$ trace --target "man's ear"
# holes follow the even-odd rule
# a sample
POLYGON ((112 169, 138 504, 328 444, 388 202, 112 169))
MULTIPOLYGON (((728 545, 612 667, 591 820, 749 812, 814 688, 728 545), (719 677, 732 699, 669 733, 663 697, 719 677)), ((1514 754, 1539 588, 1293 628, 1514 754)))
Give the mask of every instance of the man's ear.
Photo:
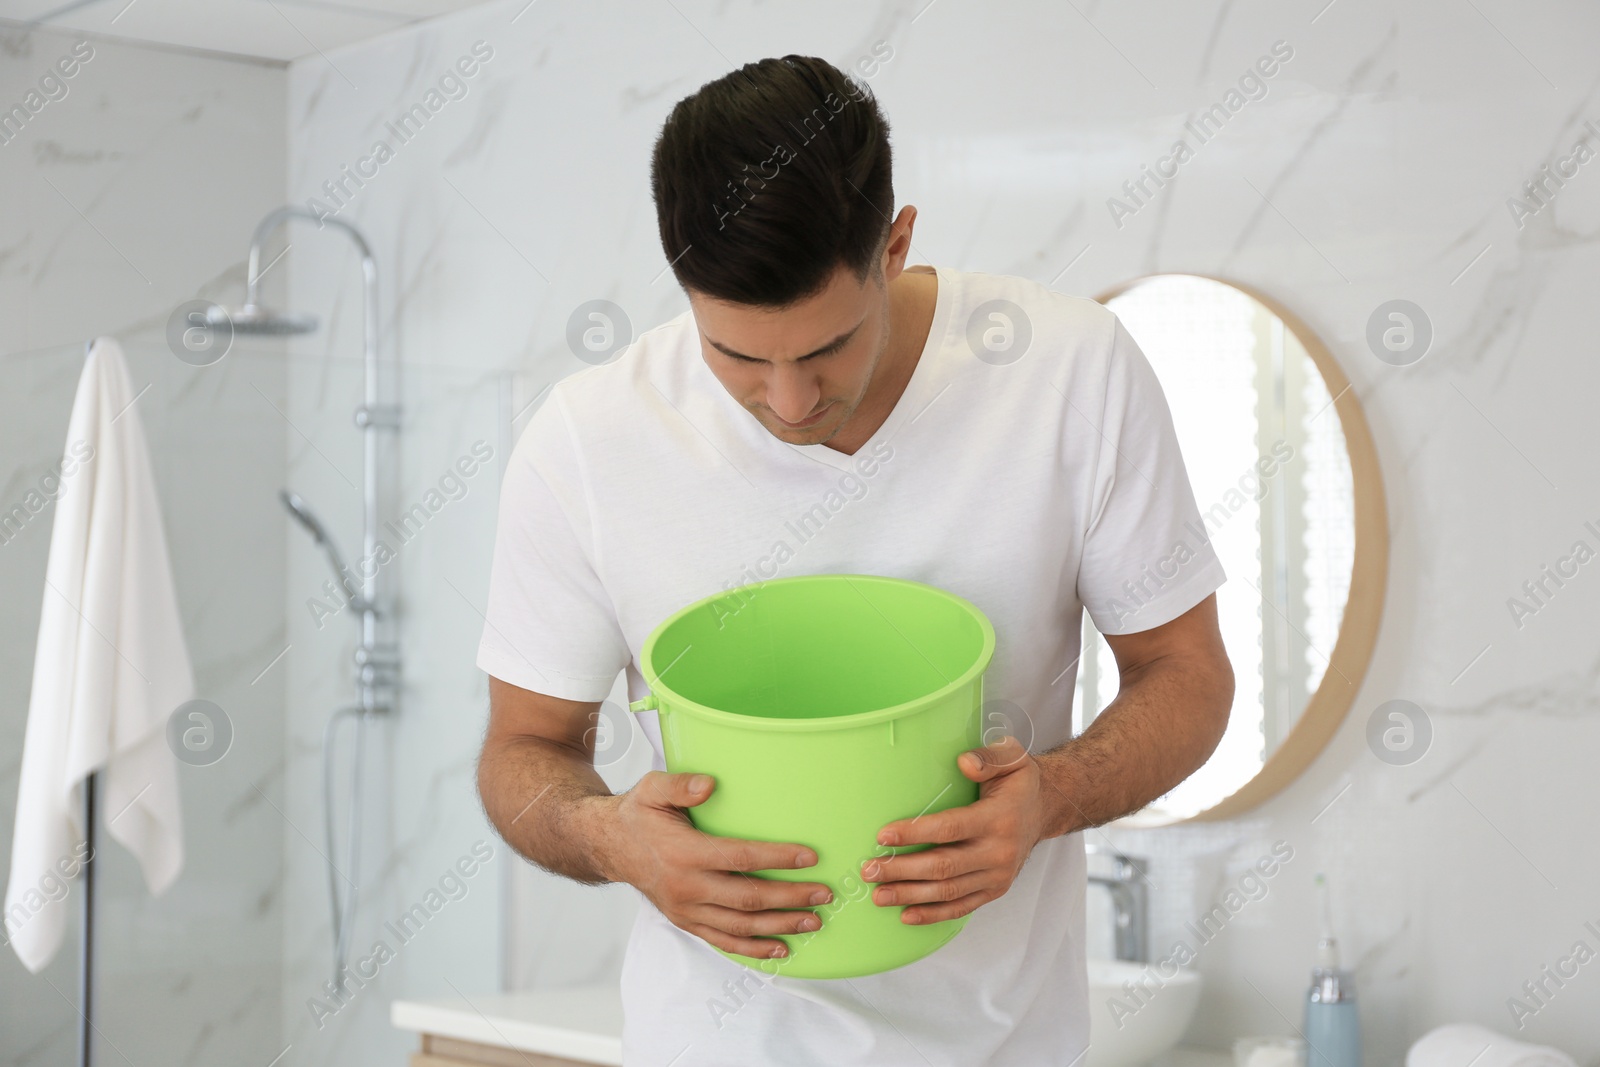
POLYGON ((891 224, 884 248, 882 263, 885 280, 891 280, 899 275, 903 270, 911 249, 911 237, 917 212, 914 206, 908 205, 901 209, 891 224))

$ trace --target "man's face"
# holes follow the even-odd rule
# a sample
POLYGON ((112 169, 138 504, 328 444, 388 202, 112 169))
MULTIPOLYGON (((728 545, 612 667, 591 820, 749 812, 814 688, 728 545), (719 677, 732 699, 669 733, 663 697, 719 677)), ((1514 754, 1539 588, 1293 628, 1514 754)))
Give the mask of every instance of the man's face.
POLYGON ((823 290, 788 307, 775 309, 726 302, 693 292, 688 294, 701 338, 702 355, 709 368, 733 398, 752 413, 771 434, 788 443, 807 445, 826 443, 848 422, 865 396, 889 339, 889 298, 882 268, 875 267, 863 281, 841 264, 823 290))

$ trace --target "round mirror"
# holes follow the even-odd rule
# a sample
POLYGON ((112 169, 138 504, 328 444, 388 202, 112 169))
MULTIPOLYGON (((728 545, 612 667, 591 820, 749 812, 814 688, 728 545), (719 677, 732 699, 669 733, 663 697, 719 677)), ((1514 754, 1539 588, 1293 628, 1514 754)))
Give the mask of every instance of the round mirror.
MULTIPOLYGON (((1291 313, 1264 295, 1216 279, 1188 274, 1160 274, 1137 279, 1096 298, 1114 311, 1149 360, 1163 386, 1203 524, 1228 576, 1217 594, 1220 626, 1235 675, 1236 693, 1226 734, 1205 766, 1125 824, 1146 825, 1231 817, 1273 796, 1310 764, 1342 721, 1365 673, 1376 636, 1387 570, 1387 527, 1381 479, 1370 434, 1357 398, 1326 348, 1291 313)), ((1077 732, 1117 695, 1118 675, 1114 657, 1086 615, 1074 715, 1077 732)))

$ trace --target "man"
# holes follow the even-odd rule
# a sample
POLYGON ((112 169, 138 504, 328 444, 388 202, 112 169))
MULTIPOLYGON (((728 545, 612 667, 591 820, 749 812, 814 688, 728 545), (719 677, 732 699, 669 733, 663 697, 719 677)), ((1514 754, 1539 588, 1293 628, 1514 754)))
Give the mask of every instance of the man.
POLYGON ((1113 313, 1092 300, 1056 294, 1023 279, 906 266, 917 210, 894 207, 887 126, 873 98, 825 61, 792 55, 745 66, 679 102, 664 125, 651 164, 660 236, 691 310, 642 336, 615 360, 559 381, 518 442, 504 482, 489 604, 478 662, 490 675, 491 715, 478 775, 485 810, 511 846, 541 867, 585 883, 628 882, 642 894, 621 977, 628 1065, 1072 1064, 1088 1043, 1082 830, 1142 808, 1201 766, 1224 732, 1234 684, 1217 628, 1214 591, 1224 578, 1210 545, 1191 546, 1184 522, 1200 523, 1164 399, 1149 365, 1113 313), (746 872, 813 865, 807 845, 709 838, 685 814, 717 787, 703 775, 666 775, 654 713, 639 716, 657 768, 616 797, 593 769, 593 715, 623 669, 633 698, 647 691, 636 665, 647 634, 676 609, 719 591, 788 574, 875 573, 927 582, 974 601, 998 634, 984 697, 1020 708, 1009 737, 960 758, 959 769, 980 784, 977 803, 888 824, 879 843, 936 846, 863 866, 875 903, 916 924, 972 915, 959 935, 928 957, 884 974, 809 981, 755 968, 785 948, 773 935, 806 932, 836 886, 750 877, 746 872), (1081 736, 1071 737, 1071 700, 1085 607, 1117 656, 1122 691, 1081 736), (747 968, 708 946, 752 958, 747 968))

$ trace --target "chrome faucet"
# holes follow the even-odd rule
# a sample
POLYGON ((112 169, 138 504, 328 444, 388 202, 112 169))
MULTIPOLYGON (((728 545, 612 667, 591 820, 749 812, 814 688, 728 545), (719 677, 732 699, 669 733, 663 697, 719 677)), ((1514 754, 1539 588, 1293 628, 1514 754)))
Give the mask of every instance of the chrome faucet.
POLYGON ((1109 875, 1088 874, 1088 883, 1104 886, 1110 894, 1114 916, 1114 953, 1117 960, 1143 963, 1149 962, 1148 945, 1148 861, 1107 848, 1087 845, 1087 855, 1106 855, 1114 862, 1113 873, 1109 875))

